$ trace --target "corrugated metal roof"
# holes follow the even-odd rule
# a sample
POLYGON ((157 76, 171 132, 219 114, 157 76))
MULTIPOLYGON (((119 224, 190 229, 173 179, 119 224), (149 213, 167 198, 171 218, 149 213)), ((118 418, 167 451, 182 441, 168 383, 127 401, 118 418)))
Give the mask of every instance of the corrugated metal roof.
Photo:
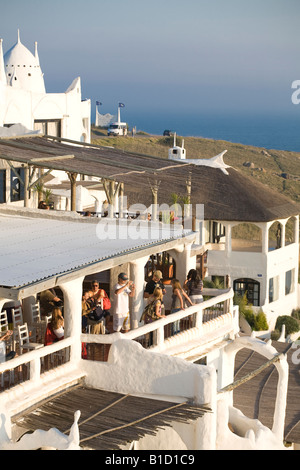
POLYGON ((175 234, 166 229, 151 228, 151 238, 150 240, 147 226, 139 227, 136 233, 137 239, 129 235, 126 239, 126 224, 119 232, 116 224, 103 220, 98 223, 90 220, 66 221, 49 218, 33 218, 16 215, 6 215, 0 214, 0 286, 9 287, 20 287, 70 271, 83 267, 96 262, 144 248, 178 238, 175 234))

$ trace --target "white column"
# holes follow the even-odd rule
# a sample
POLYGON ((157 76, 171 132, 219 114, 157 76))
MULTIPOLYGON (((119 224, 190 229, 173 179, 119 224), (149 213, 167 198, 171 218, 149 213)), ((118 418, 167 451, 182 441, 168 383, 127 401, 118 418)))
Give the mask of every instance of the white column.
POLYGON ((281 246, 280 246, 281 248, 285 246, 285 242, 286 230, 286 223, 282 223, 281 226, 281 246))
POLYGON ((144 269, 149 257, 147 256, 130 263, 130 279, 134 282, 136 289, 134 298, 132 299, 131 318, 131 329, 138 328, 139 324, 140 318, 144 309, 144 301, 143 297, 144 289, 144 279, 145 273, 144 269))
POLYGON ((175 260, 176 264, 176 276, 179 281, 183 284, 190 269, 196 269, 196 255, 191 255, 191 244, 186 245, 182 245, 175 249, 168 251, 175 260))
POLYGON ((60 285, 62 291, 64 296, 64 309, 65 331, 65 337, 69 337, 76 338, 77 340, 76 344, 72 346, 71 353, 71 361, 76 361, 80 360, 81 356, 81 342, 80 338, 82 329, 82 289, 84 277, 78 278, 60 285))
POLYGON ((13 302, 12 301, 11 299, 1 298, 0 299, 0 312, 1 312, 3 307, 5 303, 9 302, 13 302))
POLYGON ((231 254, 232 248, 232 227, 229 223, 227 226, 226 224, 226 230, 225 245, 226 255, 228 258, 231 254))
POLYGON ((269 223, 265 223, 262 229, 262 254, 267 255, 268 255, 269 247, 269 229, 270 225, 269 223))

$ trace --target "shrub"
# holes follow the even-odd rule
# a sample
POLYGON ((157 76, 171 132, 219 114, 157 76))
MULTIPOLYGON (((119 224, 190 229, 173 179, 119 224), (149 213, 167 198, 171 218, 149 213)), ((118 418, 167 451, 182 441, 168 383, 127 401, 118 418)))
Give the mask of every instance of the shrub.
POLYGON ((271 333, 271 340, 276 341, 278 340, 281 334, 282 333, 278 330, 273 330, 271 333))
POLYGON ((268 330, 268 325, 265 313, 263 311, 259 311, 257 315, 254 316, 254 325, 253 329, 256 331, 261 331, 268 330))
POLYGON ((244 317, 250 326, 253 331, 254 328, 255 320, 255 316, 253 310, 250 308, 245 308, 241 313, 244 317))
POLYGON ((291 316, 284 315, 278 317, 276 322, 275 329, 279 330, 280 332, 282 329, 282 325, 285 324, 286 332, 287 335, 294 333, 300 330, 299 321, 291 316))
POLYGON ((238 295, 235 295, 234 300, 235 305, 238 305, 240 314, 245 318, 252 330, 257 331, 264 331, 269 329, 267 321, 266 316, 263 311, 260 311, 256 314, 255 314, 251 305, 247 303, 247 299, 246 294, 242 297, 238 295))
POLYGON ((291 314, 292 317, 298 320, 300 320, 300 309, 294 309, 291 314))

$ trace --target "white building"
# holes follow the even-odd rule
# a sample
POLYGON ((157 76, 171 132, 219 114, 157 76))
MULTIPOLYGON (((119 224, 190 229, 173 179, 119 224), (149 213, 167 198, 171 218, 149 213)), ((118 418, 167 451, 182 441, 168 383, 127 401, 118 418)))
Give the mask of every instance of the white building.
POLYGON ((217 296, 148 325, 138 327, 142 294, 141 290, 144 268, 149 256, 159 250, 176 252, 178 262, 188 270, 196 260, 191 255, 191 248, 197 234, 188 230, 179 237, 168 227, 153 222, 119 221, 119 237, 104 241, 98 235, 114 229, 114 223, 81 218, 77 215, 0 206, 0 215, 2 230, 5 242, 1 244, 0 307, 11 301, 21 301, 23 320, 30 327, 43 328, 43 322, 34 323, 31 307, 40 291, 49 288, 61 288, 64 302, 65 336, 63 340, 45 347, 40 344, 27 344, 30 350, 0 365, 1 388, 0 397, 1 420, 0 449, 34 449, 46 446, 61 449, 86 448, 116 448, 108 441, 102 441, 102 434, 110 433, 113 440, 115 424, 124 411, 128 414, 127 399, 133 401, 136 407, 132 416, 121 422, 132 430, 130 436, 125 432, 118 437, 118 449, 174 450, 283 449, 284 422, 288 379, 288 368, 285 356, 278 357, 277 352, 269 343, 248 337, 239 338, 238 309, 232 305, 232 289, 216 292, 217 296), (109 269, 113 279, 121 270, 128 272, 138 287, 131 311, 133 329, 127 334, 94 335, 81 333, 81 294, 85 277, 109 269), (278 374, 278 384, 274 410, 274 420, 271 430, 257 420, 249 419, 232 405, 232 391, 225 388, 233 382, 235 356, 241 347, 256 351, 269 360, 274 361, 278 374), (141 432, 133 431, 138 412, 141 420, 148 418, 149 412, 143 413, 137 401, 142 397, 152 402, 165 402, 165 409, 174 409, 172 417, 164 419, 164 410, 158 413, 156 425, 150 424, 141 432), (140 239, 124 238, 124 231, 136 224, 140 239), (58 414, 44 410, 44 405, 52 407, 66 393, 66 405, 58 405, 58 414), (68 393, 74 386, 82 390, 80 402, 73 403, 68 393), (90 354, 84 359, 82 344, 93 351, 98 348, 101 357, 94 361, 90 354), (97 389, 111 394, 108 408, 102 400, 97 401, 97 389), (171 326, 181 321, 184 326, 176 336, 171 326), (107 422, 106 410, 113 413, 118 401, 122 404, 107 422), (95 400, 91 405, 85 395, 91 391, 95 393, 95 400), (62 410, 68 421, 54 422, 62 410), (85 431, 86 415, 88 424, 93 424, 95 431, 85 431), (18 440, 23 430, 35 431, 18 440), (205 364, 195 364, 196 359, 206 358, 205 364), (177 418, 176 409, 182 407, 181 419, 177 418), (189 416, 188 405, 194 409, 194 417, 189 416), (145 341, 151 335, 150 350, 145 341), (89 412, 80 418, 80 412, 85 413, 86 404, 89 412), (147 234, 150 229, 153 235, 150 242, 147 234), (20 382, 20 369, 23 373, 20 382))
POLYGON ((35 43, 35 53, 33 54, 21 43, 19 32, 17 41, 3 56, 3 47, 1 39, 0 48, 0 126, 9 126, 20 123, 30 130, 40 130, 45 134, 59 136, 77 141, 90 142, 90 119, 91 109, 90 100, 82 101, 81 90, 81 82, 79 77, 75 79, 64 93, 47 93, 37 50, 37 43, 35 43))
POLYGON ((223 157, 226 151, 214 157, 206 159, 187 159, 184 144, 179 148, 174 137, 174 147, 169 150, 169 159, 195 165, 197 169, 191 171, 193 202, 204 204, 204 218, 199 227, 201 244, 206 252, 202 259, 203 274, 212 277, 220 277, 241 296, 245 295, 256 311, 262 309, 266 314, 270 329, 274 328, 278 315, 288 315, 299 305, 298 292, 299 238, 299 208, 297 204, 263 185, 244 176, 224 162, 223 157))
MULTIPOLYGON (((41 67, 37 49, 37 43, 35 43, 34 55, 23 45, 18 31, 17 42, 3 55, 3 40, 0 41, 0 135, 5 135, 5 129, 1 131, 1 127, 7 128, 6 135, 10 135, 10 128, 16 129, 17 133, 27 133, 31 131, 39 132, 43 134, 61 137, 75 141, 90 142, 91 116, 91 105, 90 100, 82 100, 80 77, 74 79, 66 91, 62 93, 47 93, 43 73, 41 67)), ((23 179, 25 171, 16 164, 13 171, 6 162, 1 161, 0 202, 12 202, 19 206, 24 201, 23 192, 17 178, 16 171, 23 179)), ((31 206, 36 207, 37 203, 31 198, 31 206)), ((67 180, 66 174, 60 177, 67 180)))

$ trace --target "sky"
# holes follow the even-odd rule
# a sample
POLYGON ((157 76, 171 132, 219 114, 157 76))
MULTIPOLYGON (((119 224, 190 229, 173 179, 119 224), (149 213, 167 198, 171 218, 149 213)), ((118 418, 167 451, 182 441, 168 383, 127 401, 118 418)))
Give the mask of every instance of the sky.
POLYGON ((152 112, 161 113, 171 112, 192 113, 247 113, 266 114, 295 113, 295 106, 291 102, 291 85, 294 80, 300 80, 300 0, 292 0, 83 0, 0 0, 0 35, 5 53, 16 41, 19 27, 21 42, 34 53, 34 42, 38 41, 38 50, 47 92, 64 92, 75 78, 80 76, 82 81, 82 98, 91 98, 93 111, 97 100, 102 102, 101 112, 116 113, 118 102, 123 102, 130 113, 152 112))

